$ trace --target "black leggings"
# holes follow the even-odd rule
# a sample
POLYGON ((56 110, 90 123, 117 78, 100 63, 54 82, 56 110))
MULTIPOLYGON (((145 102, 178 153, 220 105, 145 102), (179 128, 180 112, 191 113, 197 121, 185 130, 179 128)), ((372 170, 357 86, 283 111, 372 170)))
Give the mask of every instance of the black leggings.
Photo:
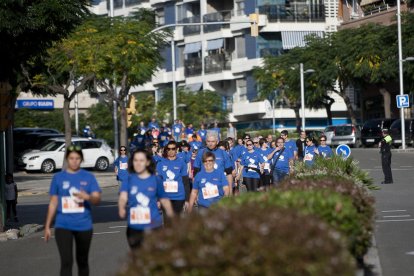
POLYGON ((56 228, 55 231, 55 237, 59 252, 61 261, 60 276, 67 276, 72 275, 73 258, 73 240, 75 240, 76 246, 76 259, 78 267, 78 276, 85 276, 89 275, 88 255, 92 238, 93 230, 83 231, 73 231, 60 228, 56 228))
POLYGON ((128 243, 131 249, 138 249, 142 244, 144 237, 144 230, 138 230, 128 227, 126 233, 128 243))
POLYGON ((258 186, 259 188, 260 179, 258 178, 251 178, 245 177, 244 176, 243 181, 246 186, 248 191, 253 192, 257 192, 258 186))
POLYGON ((268 188, 271 186, 272 182, 271 178, 272 178, 270 174, 264 174, 260 176, 260 187, 263 187, 267 189, 268 188))
POLYGON ((184 206, 185 202, 185 200, 171 200, 172 207, 174 212, 176 215, 180 215, 183 211, 184 206))
POLYGON ((14 217, 17 217, 16 204, 16 202, 18 201, 14 200, 6 200, 7 218, 8 219, 12 217, 12 214, 11 214, 13 211, 14 217))

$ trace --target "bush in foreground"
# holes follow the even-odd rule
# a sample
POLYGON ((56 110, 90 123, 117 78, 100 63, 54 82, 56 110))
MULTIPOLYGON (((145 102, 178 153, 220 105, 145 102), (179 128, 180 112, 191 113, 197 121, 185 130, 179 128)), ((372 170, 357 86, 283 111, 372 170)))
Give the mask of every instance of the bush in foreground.
POLYGON ((294 210, 282 209, 268 206, 259 208, 254 204, 247 204, 234 209, 224 208, 213 209, 202 215, 193 215, 180 220, 172 227, 151 234, 147 236, 142 248, 133 254, 127 267, 120 275, 222 275, 319 275, 355 275, 355 266, 352 258, 346 249, 340 235, 326 224, 317 218, 300 214, 294 210))
POLYGON ((339 177, 333 177, 324 176, 320 177, 311 177, 300 179, 290 178, 282 182, 279 189, 283 191, 290 190, 313 190, 326 189, 348 196, 352 199, 353 205, 361 216, 360 217, 360 225, 363 231, 356 239, 353 243, 353 249, 354 255, 362 257, 367 251, 371 245, 371 240, 373 229, 373 221, 375 212, 374 205, 374 198, 370 195, 366 189, 354 184, 352 181, 339 177))
POLYGON ((362 187, 364 187, 370 190, 376 190, 379 188, 373 184, 373 179, 369 175, 369 173, 363 170, 358 166, 358 162, 351 158, 345 159, 339 156, 334 155, 332 158, 328 159, 320 158, 316 158, 313 166, 309 166, 301 162, 296 163, 295 167, 295 171, 294 178, 300 179, 309 177, 328 176, 332 176, 341 177, 349 180, 362 187))
POLYGON ((326 189, 324 190, 309 190, 305 191, 297 190, 280 191, 276 190, 272 190, 266 193, 247 193, 235 198, 226 198, 218 203, 217 208, 223 207, 236 209, 248 204, 253 204, 257 208, 270 206, 295 209, 303 214, 308 214, 316 216, 323 220, 344 235, 347 240, 350 252, 358 259, 363 256, 357 251, 359 238, 363 235, 365 230, 360 223, 364 218, 353 205, 352 198, 340 194, 326 189))

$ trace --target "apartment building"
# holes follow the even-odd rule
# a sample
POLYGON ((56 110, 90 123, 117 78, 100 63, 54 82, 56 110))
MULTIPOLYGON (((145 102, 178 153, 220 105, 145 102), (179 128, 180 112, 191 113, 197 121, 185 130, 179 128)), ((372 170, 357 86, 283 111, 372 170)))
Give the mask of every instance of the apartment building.
MULTIPOLYGON (((173 76, 178 86, 191 91, 212 90, 221 95, 224 108, 230 111, 230 120, 239 124, 261 127, 271 127, 273 113, 273 109, 269 100, 257 101, 259 88, 254 79, 253 68, 261 65, 264 55, 280 55, 292 48, 305 45, 305 36, 312 33, 322 37, 327 32, 335 32, 339 25, 338 18, 339 0, 181 0, 114 0, 115 16, 130 14, 136 7, 150 8, 156 11, 158 25, 181 23, 215 22, 220 21, 227 23, 222 25, 190 26, 180 26, 175 28, 173 41, 174 45, 175 70, 173 70, 171 45, 163 49, 164 64, 147 85, 133 88, 133 92, 146 91, 153 91, 158 99, 165 90, 172 87, 173 76), (250 24, 240 22, 248 22, 248 15, 257 11, 260 15, 260 35, 256 37, 250 36, 250 24)), ((293 110, 285 107, 283 103, 275 103, 276 127, 285 128, 295 128, 295 115, 293 110)), ((326 113, 324 109, 317 110, 306 109, 307 127, 321 128, 326 125, 326 113)), ((332 95, 336 102, 332 107, 335 124, 347 122, 345 105, 340 97, 332 95)), ((109 1, 94 0, 91 8, 94 13, 107 15, 109 8, 109 1)))

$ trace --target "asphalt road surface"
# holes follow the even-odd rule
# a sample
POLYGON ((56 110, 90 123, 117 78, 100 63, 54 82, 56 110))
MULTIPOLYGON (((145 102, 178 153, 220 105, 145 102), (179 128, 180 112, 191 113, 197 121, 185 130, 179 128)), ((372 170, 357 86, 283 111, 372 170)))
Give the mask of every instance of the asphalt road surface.
MULTIPOLYGON (((394 178, 394 185, 383 185, 379 184, 383 179, 379 154, 377 149, 355 149, 352 154, 360 163, 361 168, 368 170, 382 190, 375 191, 377 212, 376 221, 376 238, 383 275, 390 276, 414 275, 414 153, 394 153, 392 163, 394 178)), ((91 275, 114 275, 128 259, 128 248, 125 235, 125 222, 119 220, 117 214, 117 189, 113 187, 103 188, 103 201, 101 205, 93 208, 94 222, 94 236, 90 253, 90 259, 91 275)), ((0 266, 2 275, 57 275, 59 270, 59 258, 54 238, 47 245, 42 238, 44 233, 36 233, 26 238, 0 243, 0 266)), ((36 195, 24 196, 19 199, 18 212, 22 224, 35 223, 43 224, 47 208, 48 196, 40 193, 36 195)), ((21 173, 18 178, 21 182, 17 184, 27 190, 36 189, 45 192, 50 176, 38 174, 25 175, 21 173)), ((101 174, 102 181, 113 182, 111 174, 101 174)))

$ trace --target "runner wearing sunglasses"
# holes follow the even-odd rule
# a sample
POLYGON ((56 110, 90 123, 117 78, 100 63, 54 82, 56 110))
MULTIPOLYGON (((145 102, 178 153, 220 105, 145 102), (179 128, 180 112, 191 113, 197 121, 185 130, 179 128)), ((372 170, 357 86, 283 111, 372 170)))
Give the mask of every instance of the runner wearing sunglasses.
POLYGON ((320 156, 327 159, 331 158, 333 156, 333 152, 331 148, 326 143, 327 139, 326 136, 322 135, 320 138, 320 145, 315 149, 315 153, 320 156))
POLYGON ((125 146, 121 146, 119 152, 119 156, 114 162, 115 172, 117 176, 117 181, 118 179, 119 184, 123 182, 122 181, 128 177, 128 161, 127 150, 125 146))

